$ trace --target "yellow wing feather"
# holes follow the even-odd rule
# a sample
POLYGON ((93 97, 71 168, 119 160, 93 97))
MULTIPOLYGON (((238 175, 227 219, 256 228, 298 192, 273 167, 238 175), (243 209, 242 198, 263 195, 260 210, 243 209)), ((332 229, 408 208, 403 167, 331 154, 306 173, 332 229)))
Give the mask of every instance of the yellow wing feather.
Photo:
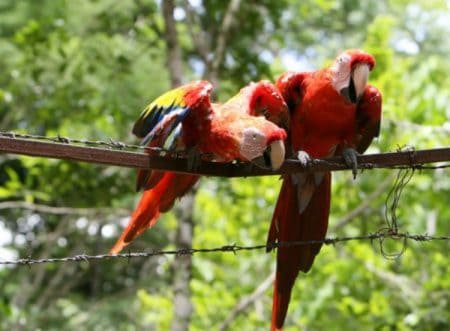
POLYGON ((148 116, 154 109, 161 108, 168 108, 174 105, 180 107, 186 107, 186 101, 185 103, 184 98, 186 91, 185 85, 181 87, 171 90, 163 94, 156 99, 152 102, 145 108, 141 114, 141 116, 148 116))
POLYGON ((191 109, 203 102, 208 101, 203 105, 206 107, 210 107, 209 98, 212 86, 208 81, 195 81, 164 93, 145 108, 136 122, 133 128, 133 133, 140 138, 144 137, 163 121, 166 116, 176 116, 178 119, 173 123, 178 124, 191 109), (177 111, 177 115, 173 113, 177 111))

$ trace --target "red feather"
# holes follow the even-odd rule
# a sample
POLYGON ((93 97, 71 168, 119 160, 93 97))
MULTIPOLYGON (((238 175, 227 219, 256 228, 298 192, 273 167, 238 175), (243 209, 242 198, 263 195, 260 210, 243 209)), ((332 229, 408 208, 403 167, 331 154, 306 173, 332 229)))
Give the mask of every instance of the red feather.
POLYGON ((134 211, 128 224, 121 236, 111 250, 109 254, 117 254, 127 245, 143 232, 147 229, 153 227, 156 223, 160 213, 168 211, 173 205, 176 199, 182 197, 198 181, 199 176, 188 175, 165 172, 154 186, 150 189, 144 191, 138 205, 134 211))
MULTIPOLYGON (((183 148, 194 148, 203 154, 211 155, 210 159, 223 162, 237 160, 250 161, 257 157, 262 157, 270 146, 271 157, 279 159, 279 166, 284 159, 284 147, 279 147, 286 138, 286 131, 266 119, 285 124, 289 116, 287 107, 275 86, 265 82, 256 83, 242 89, 238 95, 224 105, 211 105, 209 99, 210 85, 206 82, 194 82, 167 93, 146 108, 134 128, 134 132, 149 137, 148 145, 157 147, 163 145, 174 129, 173 123, 181 122, 182 126, 181 138, 183 148), (169 100, 174 95, 180 104, 169 100), (158 100, 169 106, 159 106, 158 100), (273 151, 277 148, 282 154, 273 151), (146 127, 149 122, 153 127, 146 127)), ((200 178, 196 176, 141 169, 138 173, 137 187, 145 190, 125 230, 110 252, 115 255, 145 230, 154 226, 161 212, 166 212, 172 207, 176 199, 182 197, 200 178)))
MULTIPOLYGON (((378 136, 381 116, 381 94, 373 87, 367 86, 361 96, 356 96, 356 88, 353 81, 353 70, 357 67, 360 74, 368 73, 359 66, 367 64, 370 70, 376 63, 371 55, 358 50, 350 50, 338 57, 332 67, 309 73, 286 72, 277 80, 277 84, 291 112, 290 133, 290 141, 293 152, 303 151, 313 158, 321 158, 338 154, 346 147, 356 148, 360 152, 365 151, 374 137, 378 136), (345 87, 346 91, 338 90, 345 87)), ((268 243, 300 241, 323 240, 326 236, 330 207, 331 173, 285 175, 268 234, 268 243)), ((280 247, 277 252, 276 278, 274 287, 271 330, 282 329, 287 312, 292 289, 299 272, 308 272, 321 248, 322 244, 311 244, 286 247, 280 247)), ((361 87, 366 83, 363 79, 357 86, 361 87)))

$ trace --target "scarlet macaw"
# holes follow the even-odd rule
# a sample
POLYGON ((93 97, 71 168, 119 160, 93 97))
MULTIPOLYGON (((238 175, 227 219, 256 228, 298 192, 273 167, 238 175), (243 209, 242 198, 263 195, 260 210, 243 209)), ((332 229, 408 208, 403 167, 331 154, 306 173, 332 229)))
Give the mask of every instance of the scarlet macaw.
MULTIPOLYGON (((348 164, 353 166, 356 174, 356 151, 363 154, 373 139, 379 135, 381 115, 381 94, 375 87, 367 85, 368 76, 375 64, 374 56, 359 50, 347 50, 337 57, 332 66, 313 72, 286 72, 278 78, 276 84, 288 105, 291 114, 290 131, 290 147, 295 154, 304 164, 311 158, 322 158, 335 155, 343 155, 348 164)), ((327 230, 330 205, 331 173, 303 173, 284 176, 282 186, 274 212, 267 240, 268 244, 278 242, 324 240, 327 230)), ((315 257, 320 252, 321 244, 312 244, 278 248, 276 274, 273 298, 271 330, 280 330, 283 326, 289 304, 292 288, 299 271, 309 272, 315 257)))
MULTIPOLYGON (((145 145, 162 147, 168 144, 174 148, 212 155, 211 159, 222 162, 227 162, 235 160, 250 161, 260 164, 261 160, 273 169, 279 168, 284 160, 285 153, 284 144, 287 132, 273 123, 286 126, 289 121, 287 106, 275 86, 266 81, 251 84, 243 88, 238 94, 223 105, 210 104, 211 83, 204 81, 197 81, 172 90, 159 97, 144 110, 134 126, 133 133, 144 140, 145 145)), ((182 197, 199 180, 199 176, 169 172, 145 170, 139 170, 136 188, 145 190, 126 228, 110 252, 115 255, 145 230, 155 224, 160 213, 168 211, 173 205, 176 199, 182 197)))

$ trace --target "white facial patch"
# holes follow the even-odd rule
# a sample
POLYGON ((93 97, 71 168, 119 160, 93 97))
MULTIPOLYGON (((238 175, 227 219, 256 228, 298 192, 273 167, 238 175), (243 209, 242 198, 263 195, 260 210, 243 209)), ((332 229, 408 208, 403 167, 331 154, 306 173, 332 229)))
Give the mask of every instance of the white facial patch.
POLYGON ((243 132, 243 138, 242 143, 240 146, 240 154, 244 157, 249 161, 261 156, 266 148, 267 143, 266 142, 266 136, 258 130, 254 128, 246 128, 243 132))
POLYGON ((332 82, 333 88, 339 93, 344 88, 348 87, 350 81, 351 69, 350 64, 351 58, 349 54, 343 53, 336 59, 331 69, 333 73, 333 77, 332 82))

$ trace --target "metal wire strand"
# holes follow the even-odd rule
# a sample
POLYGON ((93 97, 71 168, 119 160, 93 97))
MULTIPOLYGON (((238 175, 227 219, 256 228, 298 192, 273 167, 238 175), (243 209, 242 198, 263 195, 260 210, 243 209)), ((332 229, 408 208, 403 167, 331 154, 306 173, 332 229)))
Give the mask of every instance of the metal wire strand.
POLYGON ((266 250, 268 248, 276 248, 317 244, 334 245, 340 243, 352 241, 368 241, 373 242, 378 241, 381 246, 387 238, 398 240, 399 239, 406 241, 410 240, 418 242, 441 241, 450 241, 450 236, 430 236, 423 234, 393 233, 389 231, 381 231, 376 233, 367 235, 344 237, 326 238, 323 240, 297 241, 272 243, 267 245, 263 244, 250 246, 243 246, 234 244, 211 248, 197 248, 169 250, 154 250, 147 252, 131 252, 114 255, 105 254, 95 255, 89 255, 83 254, 72 256, 56 258, 46 258, 34 259, 30 257, 13 260, 0 260, 0 265, 7 265, 30 266, 37 264, 53 263, 82 262, 88 262, 94 260, 110 260, 138 258, 147 258, 164 255, 172 255, 176 256, 213 253, 222 252, 230 252, 235 254, 241 251, 266 250))

